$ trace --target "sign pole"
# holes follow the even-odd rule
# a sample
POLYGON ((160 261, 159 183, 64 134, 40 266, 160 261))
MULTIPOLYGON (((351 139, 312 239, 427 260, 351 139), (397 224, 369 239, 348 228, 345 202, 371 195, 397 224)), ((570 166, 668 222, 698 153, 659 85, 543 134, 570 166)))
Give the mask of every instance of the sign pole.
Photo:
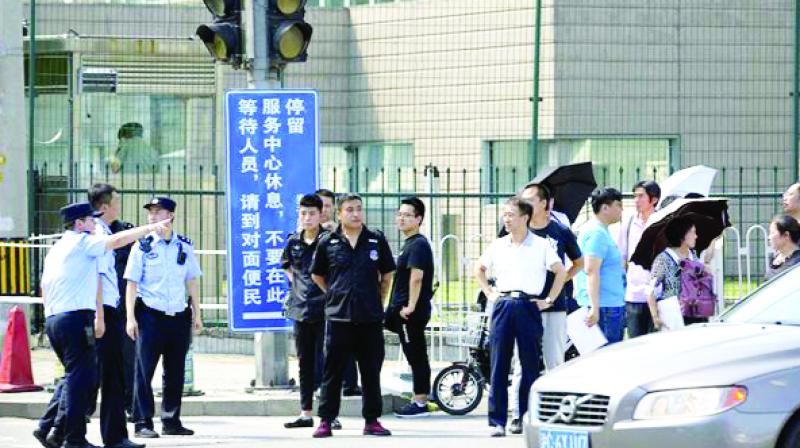
MULTIPOLYGON (((246 54, 253 56, 252 63, 247 66, 248 85, 249 89, 275 89, 281 87, 276 72, 270 73, 267 48, 268 43, 267 32, 267 16, 264 2, 246 0, 243 4, 246 10, 243 19, 245 20, 246 54)), ((284 387, 289 385, 288 364, 288 334, 284 332, 259 332, 254 335, 254 349, 256 368, 255 389, 284 387)))

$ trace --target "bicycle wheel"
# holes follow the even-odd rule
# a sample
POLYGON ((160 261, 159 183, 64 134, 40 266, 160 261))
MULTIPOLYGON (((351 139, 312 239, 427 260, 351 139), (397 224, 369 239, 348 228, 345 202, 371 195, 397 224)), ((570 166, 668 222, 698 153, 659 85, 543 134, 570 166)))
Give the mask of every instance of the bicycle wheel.
POLYGON ((474 410, 480 403, 483 393, 483 382, 476 372, 464 365, 454 364, 440 371, 433 383, 433 398, 439 408, 451 415, 464 415, 474 410))

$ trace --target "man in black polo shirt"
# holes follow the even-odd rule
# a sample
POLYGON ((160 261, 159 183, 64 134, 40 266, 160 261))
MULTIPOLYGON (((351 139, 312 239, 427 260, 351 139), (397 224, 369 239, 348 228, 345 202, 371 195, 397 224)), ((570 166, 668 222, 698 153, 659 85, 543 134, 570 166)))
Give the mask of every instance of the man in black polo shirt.
POLYGON ((318 195, 304 195, 299 202, 299 222, 302 230, 288 239, 282 257, 282 265, 291 283, 291 290, 285 305, 285 316, 294 321, 295 344, 299 363, 299 377, 301 401, 301 415, 295 420, 284 424, 285 428, 313 427, 312 411, 313 393, 315 386, 314 378, 317 361, 317 354, 323 344, 324 330, 324 294, 311 279, 310 267, 313 254, 321 237, 326 233, 321 226, 322 200, 318 195))
POLYGON ((414 399, 394 414, 399 418, 426 416, 429 412, 427 403, 430 392, 430 379, 431 373, 425 337, 425 329, 430 318, 434 264, 432 251, 427 238, 418 232, 426 211, 422 201, 416 197, 403 198, 396 216, 397 227, 407 237, 398 257, 391 302, 387 310, 387 328, 398 333, 401 345, 412 371, 414 399))
POLYGON ((313 437, 328 437, 332 436, 331 423, 338 415, 340 407, 342 375, 348 356, 355 356, 361 374, 363 395, 362 414, 366 421, 363 434, 387 436, 392 434, 379 423, 378 418, 382 413, 380 373, 384 357, 383 318, 383 301, 391 285, 395 265, 389 245, 382 233, 369 230, 362 222, 363 202, 359 195, 349 194, 340 198, 338 205, 339 227, 319 241, 311 267, 312 279, 326 294, 326 305, 325 312, 328 325, 326 336, 323 382, 319 413, 321 421, 313 437))

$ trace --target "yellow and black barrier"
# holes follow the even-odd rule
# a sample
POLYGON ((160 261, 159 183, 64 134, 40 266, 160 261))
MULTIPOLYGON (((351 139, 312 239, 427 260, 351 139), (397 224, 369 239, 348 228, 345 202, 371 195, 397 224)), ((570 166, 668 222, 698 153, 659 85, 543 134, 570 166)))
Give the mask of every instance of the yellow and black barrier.
POLYGON ((30 281, 30 248, 22 246, 28 242, 24 239, 0 239, 0 296, 26 296, 30 295, 31 288, 30 281))

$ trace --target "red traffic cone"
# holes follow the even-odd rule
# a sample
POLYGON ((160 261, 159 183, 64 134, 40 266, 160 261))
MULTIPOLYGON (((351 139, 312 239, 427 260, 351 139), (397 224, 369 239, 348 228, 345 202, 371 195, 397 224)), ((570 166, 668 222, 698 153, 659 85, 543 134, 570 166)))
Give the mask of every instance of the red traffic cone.
POLYGON ((33 380, 25 314, 18 306, 14 306, 9 312, 8 326, 3 346, 2 360, 0 364, 0 392, 22 392, 42 390, 42 386, 34 385, 33 380))

